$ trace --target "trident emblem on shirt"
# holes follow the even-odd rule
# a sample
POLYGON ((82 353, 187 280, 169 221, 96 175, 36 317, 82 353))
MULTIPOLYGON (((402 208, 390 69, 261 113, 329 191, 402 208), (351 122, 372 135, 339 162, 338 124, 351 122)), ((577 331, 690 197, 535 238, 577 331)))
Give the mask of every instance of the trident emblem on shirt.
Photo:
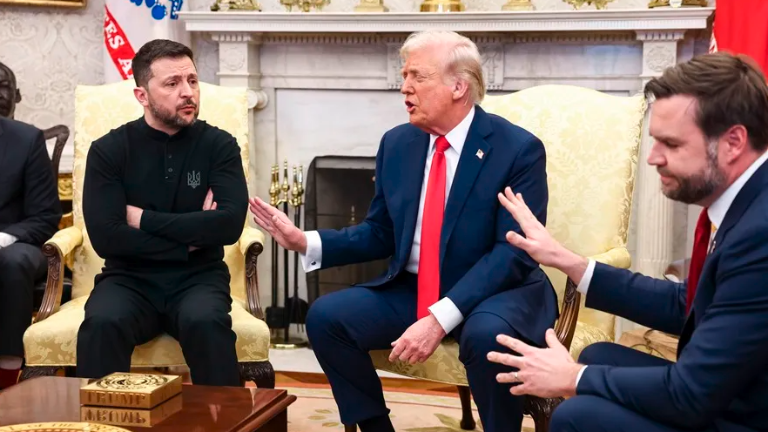
POLYGON ((189 186, 194 189, 199 186, 201 182, 200 177, 200 172, 196 172, 193 170, 192 172, 187 174, 188 180, 188 186, 189 186))

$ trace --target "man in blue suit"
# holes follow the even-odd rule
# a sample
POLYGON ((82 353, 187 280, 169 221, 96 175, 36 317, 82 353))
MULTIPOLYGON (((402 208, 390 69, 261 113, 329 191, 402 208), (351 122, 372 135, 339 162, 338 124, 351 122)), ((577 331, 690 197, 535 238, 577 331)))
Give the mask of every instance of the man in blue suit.
POLYGON ((448 334, 460 343, 460 358, 466 367, 470 386, 485 430, 492 432, 520 430, 523 406, 519 397, 510 406, 508 389, 496 384, 496 375, 507 368, 487 362, 486 354, 496 347, 495 334, 508 332, 535 345, 543 345, 545 332, 554 322, 558 313, 556 294, 542 269, 523 251, 505 241, 505 233, 521 229, 499 203, 496 195, 508 186, 525 192, 538 221, 545 224, 548 199, 545 152, 542 142, 532 134, 495 115, 486 114, 477 104, 485 97, 480 56, 474 42, 453 32, 430 32, 411 35, 401 50, 404 61, 402 91, 411 122, 391 129, 382 138, 376 158, 376 192, 364 222, 341 230, 299 231, 286 216, 257 198, 250 202, 255 221, 287 249, 300 251, 306 271, 391 257, 388 271, 375 279, 319 298, 310 308, 307 319, 307 332, 317 357, 330 382, 344 424, 358 424, 362 431, 393 431, 379 381, 368 351, 393 347, 390 361, 424 362, 448 334))
POLYGON ((571 396, 554 411, 550 431, 558 432, 636 431, 640 432, 703 431, 747 432, 768 430, 768 162, 768 88, 763 74, 747 59, 720 53, 701 56, 669 69, 646 85, 645 92, 655 98, 649 131, 655 140, 647 161, 658 168, 664 193, 673 200, 704 206, 697 225, 689 277, 685 283, 654 279, 587 260, 561 247, 533 217, 521 197, 508 190, 498 198, 521 224, 525 238, 513 232, 508 235, 510 243, 527 251, 538 262, 558 268, 572 278, 586 298, 586 306, 616 314, 649 327, 680 336, 676 363, 614 344, 600 343, 585 348, 577 364, 549 330, 547 335, 548 349, 533 348, 515 338, 500 336, 499 341, 523 357, 491 353, 488 359, 520 370, 500 375, 500 383, 516 383, 512 395, 571 396))

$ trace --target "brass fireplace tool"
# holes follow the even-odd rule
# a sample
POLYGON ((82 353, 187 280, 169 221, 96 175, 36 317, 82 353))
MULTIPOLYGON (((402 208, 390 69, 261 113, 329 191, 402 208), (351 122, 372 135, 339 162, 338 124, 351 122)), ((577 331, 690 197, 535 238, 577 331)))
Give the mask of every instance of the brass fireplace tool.
MULTIPOLYGON (((300 264, 298 252, 294 252, 293 281, 293 297, 289 297, 289 274, 290 270, 288 249, 283 249, 283 283, 284 299, 283 306, 278 306, 279 246, 273 238, 272 243, 272 306, 267 309, 267 324, 271 330, 283 330, 283 335, 273 334, 271 344, 273 348, 284 349, 291 349, 308 345, 306 340, 290 336, 290 324, 299 324, 299 331, 303 332, 308 303, 299 297, 298 288, 298 268, 300 264)), ((289 205, 294 208, 294 224, 299 228, 301 221, 301 208, 303 204, 304 187, 303 182, 303 165, 298 167, 294 166, 292 171, 293 177, 292 185, 289 185, 288 174, 288 161, 284 160, 284 164, 282 185, 280 181, 278 164, 272 167, 272 175, 270 187, 270 205, 280 209, 288 216, 289 212, 289 205)))

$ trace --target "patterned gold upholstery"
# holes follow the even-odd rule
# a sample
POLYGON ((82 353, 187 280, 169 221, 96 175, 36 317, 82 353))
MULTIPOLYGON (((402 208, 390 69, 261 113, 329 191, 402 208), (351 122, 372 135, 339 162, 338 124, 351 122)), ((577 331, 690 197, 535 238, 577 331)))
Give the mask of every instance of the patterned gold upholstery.
MULTIPOLYGON (((487 112, 497 114, 530 131, 540 138, 546 146, 549 195, 547 228, 557 240, 573 251, 619 268, 630 268, 630 258, 626 246, 637 160, 646 103, 642 95, 619 97, 580 87, 559 85, 544 85, 501 96, 487 96, 482 106, 487 112)), ((389 349, 370 353, 377 368, 403 375, 456 385, 467 385, 465 370, 458 358, 458 345, 447 339, 425 363, 414 365, 388 362, 389 349)), ((575 359, 587 345, 600 341, 614 341, 615 316, 585 308, 583 296, 579 318, 570 351, 575 359)), ((559 271, 544 267, 555 288, 561 303, 567 277, 559 271)))
MULTIPOLYGON (((24 335, 26 366, 74 366, 76 362, 76 338, 78 329, 84 317, 84 305, 93 287, 95 277, 100 271, 105 261, 95 253, 85 228, 82 211, 82 191, 87 153, 91 143, 111 130, 142 115, 143 111, 133 94, 133 80, 98 86, 80 86, 76 89, 73 186, 74 192, 73 203, 74 225, 57 233, 48 243, 56 244, 73 270, 72 301, 65 304, 48 318, 33 324, 24 335)), ((250 314, 246 309, 245 266, 245 251, 255 242, 263 244, 264 235, 258 230, 245 226, 240 240, 236 244, 225 247, 225 259, 231 274, 231 284, 233 328, 237 335, 237 354, 240 362, 257 362, 268 361, 270 334, 266 323, 250 314)), ((248 107, 245 89, 225 87, 201 83, 200 119, 227 131, 235 137, 240 145, 243 167, 247 177, 249 156, 248 135, 248 107)), ((161 367, 185 365, 179 344, 168 335, 162 335, 134 350, 132 365, 161 367)))

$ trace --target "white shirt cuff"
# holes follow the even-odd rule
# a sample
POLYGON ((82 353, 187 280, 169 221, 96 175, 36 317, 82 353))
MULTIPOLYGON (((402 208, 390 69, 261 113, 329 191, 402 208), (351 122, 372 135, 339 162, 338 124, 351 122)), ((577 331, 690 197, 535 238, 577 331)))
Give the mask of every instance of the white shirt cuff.
POLYGON ((307 243, 307 247, 306 254, 300 254, 303 269, 305 273, 307 273, 321 268, 322 248, 321 238, 317 231, 310 231, 305 232, 307 243))
POLYGON ((586 296, 593 274, 596 263, 591 257, 588 261, 589 261, 588 266, 579 283, 577 287, 577 291, 582 294, 586 296))
POLYGON ((576 383, 576 389, 578 386, 578 384, 584 372, 587 367, 588 366, 583 366, 580 370, 577 376, 576 383))
POLYGON ((14 243, 18 240, 16 237, 6 233, 0 232, 0 248, 3 248, 9 246, 14 243))
POLYGON ((447 335, 449 333, 464 320, 461 312, 449 298, 445 297, 428 308, 431 313, 437 320, 447 335))

